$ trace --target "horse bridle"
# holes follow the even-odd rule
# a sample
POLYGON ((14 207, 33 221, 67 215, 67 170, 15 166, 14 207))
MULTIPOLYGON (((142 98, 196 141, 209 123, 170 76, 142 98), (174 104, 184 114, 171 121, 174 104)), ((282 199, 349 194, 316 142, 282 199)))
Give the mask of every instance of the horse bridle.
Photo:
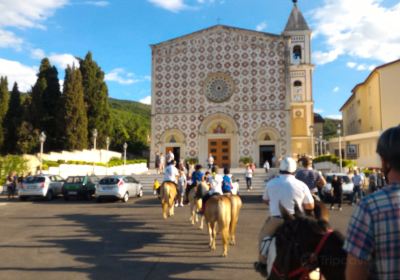
MULTIPOLYGON (((272 272, 281 279, 291 279, 297 277, 299 275, 301 280, 306 280, 310 279, 309 275, 313 270, 317 268, 317 263, 318 257, 321 251, 329 238, 333 232, 332 228, 327 230, 327 231, 321 239, 317 246, 313 252, 309 257, 306 262, 302 263, 302 265, 298 268, 292 271, 291 271, 287 274, 283 273, 277 269, 276 265, 274 263, 272 268, 272 272)), ((320 280, 321 278, 321 273, 320 275, 320 280)))

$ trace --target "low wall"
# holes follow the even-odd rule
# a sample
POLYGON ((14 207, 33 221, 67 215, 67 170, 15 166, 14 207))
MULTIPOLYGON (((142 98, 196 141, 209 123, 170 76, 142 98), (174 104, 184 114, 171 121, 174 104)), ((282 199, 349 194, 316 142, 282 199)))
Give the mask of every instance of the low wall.
MULTIPOLYGON (((56 161, 60 160, 69 161, 75 161, 96 162, 107 163, 110 159, 115 157, 120 159, 122 158, 122 154, 118 152, 110 151, 99 149, 93 150, 92 148, 91 150, 73 151, 51 152, 48 154, 43 154, 43 160, 56 161)), ((40 158, 40 154, 38 154, 37 157, 40 158)))
POLYGON ((81 175, 93 174, 98 175, 125 175, 140 174, 148 171, 146 163, 142 163, 138 164, 131 164, 124 166, 116 166, 107 168, 102 166, 84 165, 74 165, 62 164, 58 167, 51 167, 47 170, 43 171, 43 173, 48 174, 59 175, 64 178, 67 178, 68 176, 81 175))
MULTIPOLYGON (((315 169, 322 172, 323 173, 339 173, 340 171, 340 167, 337 165, 331 162, 317 162, 319 163, 314 163, 314 165, 315 169)), ((347 173, 348 172, 348 168, 344 168, 344 166, 342 171, 343 173, 347 173)))

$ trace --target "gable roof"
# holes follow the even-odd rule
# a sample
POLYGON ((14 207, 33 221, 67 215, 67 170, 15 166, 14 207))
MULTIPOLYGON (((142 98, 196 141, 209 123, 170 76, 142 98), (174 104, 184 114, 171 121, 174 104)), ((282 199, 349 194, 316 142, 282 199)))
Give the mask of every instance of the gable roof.
POLYGON ((294 4, 294 5, 285 28, 284 32, 293 31, 311 31, 303 15, 297 6, 297 4, 294 4))
POLYGON ((281 38, 281 35, 270 33, 258 31, 247 29, 229 26, 225 25, 219 25, 221 24, 217 25, 216 25, 206 28, 187 34, 174 38, 165 41, 150 45, 151 47, 155 47, 159 46, 179 40, 189 38, 205 32, 212 31, 210 30, 218 29, 232 31, 240 31, 245 32, 252 33, 255 35, 263 35, 269 37, 281 38))

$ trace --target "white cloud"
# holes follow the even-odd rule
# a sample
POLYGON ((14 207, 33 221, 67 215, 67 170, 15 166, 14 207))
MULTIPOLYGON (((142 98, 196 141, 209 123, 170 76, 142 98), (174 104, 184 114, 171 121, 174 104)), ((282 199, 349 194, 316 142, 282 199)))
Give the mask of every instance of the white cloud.
POLYGON ((316 109, 318 108, 314 109, 314 112, 318 114, 320 114, 324 112, 324 110, 322 109, 316 109))
POLYGON ((105 1, 86 1, 85 4, 90 5, 96 6, 99 7, 105 7, 111 4, 109 3, 111 2, 105 1))
POLYGON ((32 66, 28 66, 24 65, 17 61, 8 60, 6 59, 0 58, 0 76, 8 76, 9 88, 11 89, 14 82, 17 82, 21 91, 29 91, 36 81, 36 74, 39 68, 32 66))
POLYGON ((45 57, 46 55, 44 51, 44 50, 37 48, 35 49, 31 49, 31 57, 35 59, 41 59, 45 57))
POLYGON ((0 48, 14 48, 18 50, 20 49, 23 42, 24 41, 20 38, 19 38, 13 33, 12 32, 0 29, 0 48))
POLYGON ((24 41, 6 28, 13 27, 22 29, 25 28, 38 28, 45 29, 43 23, 48 17, 52 16, 57 9, 65 6, 68 2, 68 0, 31 0, 27 1, 17 0, 0 0, 0 7, 1 14, 0 19, 0 48, 13 48, 19 50, 24 41))
POLYGON ((324 117, 331 119, 342 120, 342 115, 328 115, 324 117))
POLYGON ((51 63, 56 65, 57 66, 62 69, 66 69, 68 65, 72 66, 73 64, 76 66, 80 65, 79 64, 78 58, 77 60, 76 57, 71 54, 57 54, 53 53, 48 57, 51 63))
POLYGON ((376 65, 359 64, 354 62, 348 62, 346 65, 348 68, 357 70, 358 71, 371 71, 375 69, 376 67, 376 65))
POLYGON ((336 86, 333 90, 334 94, 335 93, 339 92, 340 88, 341 87, 336 86))
POLYGON ((264 21, 260 23, 256 26, 256 30, 259 31, 264 31, 267 27, 267 25, 266 21, 264 21))
POLYGON ((184 0, 148 0, 148 1, 156 6, 157 6, 170 11, 173 12, 178 12, 186 8, 187 8, 187 6, 184 2, 184 0))
POLYGON ((395 24, 400 17, 400 2, 390 7, 385 7, 382 0, 324 0, 322 7, 315 9, 312 14, 316 31, 316 36, 323 36, 327 47, 326 51, 316 53, 315 57, 317 64, 322 64, 334 61, 340 56, 346 54, 357 58, 378 60, 384 62, 394 60, 399 58, 400 48, 400 24, 395 24))
POLYGON ((357 63, 353 62, 349 62, 345 65, 347 65, 347 67, 352 69, 356 67, 357 65, 357 63))
POLYGON ((141 103, 150 105, 151 103, 151 96, 148 96, 144 98, 138 101, 141 103))
POLYGON ((132 73, 128 73, 122 68, 115 68, 110 72, 105 75, 105 80, 107 81, 111 81, 116 82, 123 85, 129 85, 137 83, 143 81, 140 79, 133 78, 136 76, 132 73))

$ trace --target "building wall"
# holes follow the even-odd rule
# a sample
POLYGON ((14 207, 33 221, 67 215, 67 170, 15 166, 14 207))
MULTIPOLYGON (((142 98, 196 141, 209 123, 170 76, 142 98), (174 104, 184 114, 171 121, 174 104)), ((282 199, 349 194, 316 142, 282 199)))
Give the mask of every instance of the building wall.
POLYGON ((395 63, 379 69, 380 76, 381 94, 382 120, 382 124, 383 130, 400 124, 400 115, 399 111, 400 91, 399 83, 400 71, 400 62, 395 63))
POLYGON ((262 33, 218 26, 157 45, 152 47, 152 124, 151 161, 154 162, 154 156, 157 151, 164 152, 168 145, 181 146, 181 158, 198 157, 201 163, 206 162, 207 154, 205 143, 220 119, 227 130, 226 135, 213 135, 217 137, 229 136, 235 144, 232 148, 232 166, 238 165, 239 157, 252 156, 257 148, 259 129, 271 132, 280 155, 289 154, 291 149, 290 136, 289 90, 287 83, 286 40, 282 37, 262 33), (221 102, 213 102, 207 97, 210 79, 223 79, 231 89, 232 94, 228 100, 221 102), (172 143, 164 136, 171 129, 184 136, 184 141, 172 143), (208 122, 205 128, 204 121, 208 122))

